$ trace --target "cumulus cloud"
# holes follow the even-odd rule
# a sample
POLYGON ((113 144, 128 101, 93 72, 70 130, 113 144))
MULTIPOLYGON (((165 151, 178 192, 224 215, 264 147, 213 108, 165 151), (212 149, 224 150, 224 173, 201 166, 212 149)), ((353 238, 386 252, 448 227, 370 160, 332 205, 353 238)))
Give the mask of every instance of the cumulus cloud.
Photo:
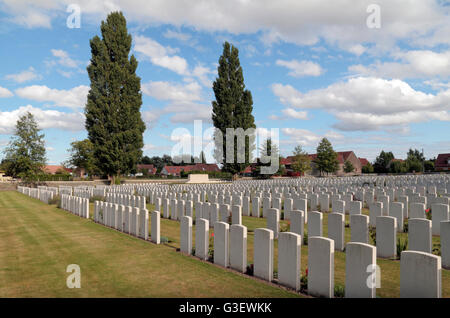
POLYGON ((153 111, 155 117, 158 112, 158 117, 164 114, 171 114, 170 121, 173 123, 185 123, 192 122, 197 119, 209 122, 211 121, 211 106, 202 104, 202 95, 201 97, 202 87, 195 81, 182 84, 162 81, 157 81, 153 82, 149 82, 142 85, 142 89, 143 93, 159 100, 168 101, 167 105, 157 111, 153 111))
POLYGON ((395 78, 405 79, 406 78, 418 78, 441 77, 446 77, 450 76, 450 51, 445 51, 440 53, 429 50, 410 50, 412 51, 398 52, 393 53, 392 56, 397 62, 382 62, 378 61, 370 65, 366 66, 359 64, 350 66, 349 71, 360 75, 395 78))
POLYGON ((316 146, 321 139, 325 137, 331 141, 340 140, 345 137, 338 133, 333 131, 329 131, 322 135, 316 133, 309 130, 296 128, 281 128, 282 133, 290 138, 286 140, 282 143, 295 144, 299 144, 303 146, 316 146))
POLYGON ((54 106, 66 107, 73 108, 81 108, 85 106, 89 90, 89 86, 81 85, 73 88, 69 90, 60 89, 52 89, 44 85, 33 85, 31 86, 24 87, 15 90, 15 93, 20 97, 37 101, 42 102, 53 102, 54 106))
POLYGON ((160 100, 183 101, 197 101, 201 99, 201 93, 202 89, 200 85, 196 82, 192 82, 184 85, 180 84, 163 81, 151 81, 142 85, 142 92, 145 94, 160 100))
MULTIPOLYGON (((405 6, 405 0, 380 0, 376 2, 381 7, 382 30, 367 28, 366 21, 369 15, 366 10, 373 0, 350 1, 344 0, 327 1, 323 0, 305 0, 301 1, 285 0, 276 1, 268 0, 252 1, 232 0, 228 1, 212 0, 207 1, 169 0, 141 1, 137 0, 97 1, 80 0, 79 2, 88 21, 91 16, 104 17, 106 12, 119 9, 125 13, 129 21, 145 24, 171 24, 176 27, 187 26, 198 30, 210 32, 224 31, 234 34, 260 33, 262 40, 269 44, 283 41, 305 45, 317 44, 322 40, 328 43, 334 43, 357 54, 362 54, 362 48, 354 46, 363 43, 374 43, 382 47, 390 47, 398 40, 406 39, 425 45, 433 46, 442 43, 450 43, 450 22, 448 18, 449 7, 436 0, 412 0, 405 6)), ((25 0, 21 1, 5 0, 3 9, 14 22, 29 27, 50 27, 52 19, 64 13, 71 0, 48 1, 44 0, 25 0)))
POLYGON ((282 113, 287 116, 292 118, 297 119, 303 120, 307 119, 307 112, 305 111, 297 111, 292 108, 287 108, 282 110, 282 113))
POLYGON ((177 51, 177 50, 170 47, 166 47, 148 37, 138 35, 134 37, 135 47, 134 45, 134 50, 139 53, 154 64, 168 69, 177 73, 181 75, 187 75, 188 68, 188 64, 186 60, 180 56, 174 55, 177 51))
POLYGON ((29 69, 19 72, 20 73, 6 75, 5 78, 9 80, 12 80, 18 83, 21 83, 36 79, 40 79, 42 77, 36 73, 34 68, 32 67, 29 68, 29 69))
POLYGON ((294 108, 313 109, 320 109, 330 112, 339 120, 334 126, 341 130, 369 130, 388 129, 393 126, 404 126, 414 122, 423 122, 433 120, 450 121, 448 106, 450 102, 450 90, 442 91, 436 94, 428 94, 414 89, 408 84, 400 80, 388 80, 371 77, 359 77, 349 79, 345 82, 339 82, 322 89, 315 89, 303 94, 290 85, 272 84, 272 90, 282 103, 294 108))
POLYGON ((13 134, 17 120, 28 112, 32 113, 41 129, 46 129, 53 128, 74 131, 79 131, 83 129, 85 118, 83 114, 79 112, 67 113, 54 110, 44 110, 29 105, 25 106, 22 106, 15 110, 0 112, 0 134, 13 134))
POLYGON ((56 63, 60 64, 62 66, 70 68, 77 68, 80 62, 73 59, 69 56, 68 52, 65 51, 60 49, 51 49, 51 52, 53 56, 57 58, 56 63))
POLYGON ((276 65, 285 67, 289 69, 288 75, 295 77, 312 76, 319 76, 324 73, 324 71, 321 66, 317 63, 310 61, 298 61, 294 59, 289 61, 281 60, 276 60, 276 65))
POLYGON ((0 98, 4 98, 11 97, 14 95, 11 91, 6 88, 0 86, 0 98))

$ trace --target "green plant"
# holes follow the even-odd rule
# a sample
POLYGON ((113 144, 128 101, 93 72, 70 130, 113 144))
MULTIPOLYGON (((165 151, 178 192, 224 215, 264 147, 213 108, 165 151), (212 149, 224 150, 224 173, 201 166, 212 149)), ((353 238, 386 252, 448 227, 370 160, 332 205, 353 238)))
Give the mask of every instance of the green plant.
POLYGON ((400 237, 398 237, 397 240, 397 257, 399 260, 401 256, 401 252, 407 250, 408 246, 408 239, 406 236, 405 239, 403 239, 400 237))
POLYGON ((210 262, 214 262, 214 248, 210 247, 208 251, 208 261, 210 262))
POLYGON ((432 219, 432 212, 431 208, 429 208, 425 210, 425 214, 427 219, 430 220, 432 219))
POLYGON ((441 244, 439 243, 434 243, 432 249, 432 254, 434 254, 438 256, 441 256, 441 244))
POLYGON ((282 223, 284 224, 280 224, 280 232, 285 232, 289 231, 289 226, 290 225, 286 224, 282 223))
POLYGON ((307 293, 308 285, 308 278, 307 274, 305 275, 301 275, 300 280, 300 292, 305 293, 307 293))
POLYGON ((303 245, 307 246, 308 244, 308 234, 305 230, 304 232, 303 239, 303 245))
POLYGON ((341 284, 335 284, 334 289, 334 297, 337 298, 344 298, 345 296, 345 286, 341 284))
POLYGON ((403 228, 403 232, 406 233, 408 233, 409 229, 408 220, 407 218, 404 222, 403 228))
POLYGON ((162 244, 169 243, 169 241, 168 237, 164 236, 161 236, 160 239, 160 243, 162 244))
POLYGON ((372 245, 376 246, 376 228, 373 226, 369 226, 369 235, 372 242, 372 245))
POLYGON ((56 205, 58 209, 59 208, 61 207, 60 200, 60 196, 58 195, 54 195, 56 196, 52 196, 54 197, 48 201, 48 204, 51 205, 56 205))
POLYGON ((248 276, 253 276, 254 272, 254 265, 253 263, 248 265, 247 265, 245 274, 250 275, 248 276))
POLYGON ((106 201, 106 198, 102 196, 94 196, 90 198, 89 197, 89 202, 92 203, 94 203, 96 201, 106 201))

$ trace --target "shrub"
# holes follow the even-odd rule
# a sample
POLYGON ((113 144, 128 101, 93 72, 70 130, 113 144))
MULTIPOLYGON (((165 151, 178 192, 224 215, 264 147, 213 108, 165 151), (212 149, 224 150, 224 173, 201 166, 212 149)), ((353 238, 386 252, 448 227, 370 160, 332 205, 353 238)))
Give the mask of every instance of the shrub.
POLYGON ((408 238, 406 237, 405 239, 401 239, 401 237, 398 237, 397 240, 397 257, 399 260, 401 256, 401 252, 407 250, 408 244, 408 238))
POLYGON ((52 196, 54 197, 48 201, 48 204, 51 205, 56 205, 57 208, 60 208, 61 207, 60 196, 58 195, 54 195, 56 196, 52 196))
POLYGON ((433 219, 432 218, 432 213, 431 208, 429 208, 425 210, 426 218, 429 220, 433 219))
POLYGON ((335 284, 334 289, 334 297, 337 298, 344 298, 345 296, 345 286, 341 284, 335 284))
POLYGON ((210 246, 208 253, 208 261, 210 262, 214 262, 214 248, 211 248, 210 246))
POLYGON ((285 232, 289 231, 289 226, 290 225, 286 224, 282 223, 284 224, 280 224, 280 232, 285 232))
POLYGON ((407 218, 404 222, 403 231, 404 233, 408 233, 409 229, 408 222, 407 218))
POLYGON ((376 228, 372 226, 369 226, 369 235, 372 242, 372 245, 376 246, 376 228))
POLYGON ((90 198, 89 197, 89 202, 92 203, 94 203, 96 201, 106 201, 106 198, 102 196, 94 196, 90 198))
POLYGON ((250 275, 248 276, 253 276, 254 274, 254 265, 253 263, 249 265, 247 265, 245 274, 250 275))
POLYGON ((307 293, 308 283, 308 276, 306 275, 301 275, 300 282, 300 292, 305 293, 307 293))
POLYGON ((432 254, 439 256, 441 256, 441 244, 439 243, 434 243, 432 247, 432 254))

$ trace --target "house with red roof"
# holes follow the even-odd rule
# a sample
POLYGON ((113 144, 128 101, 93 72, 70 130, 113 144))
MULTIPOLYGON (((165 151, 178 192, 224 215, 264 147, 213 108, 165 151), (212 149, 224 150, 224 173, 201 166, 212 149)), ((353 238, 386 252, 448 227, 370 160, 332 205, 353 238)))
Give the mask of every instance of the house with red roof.
POLYGON ((161 171, 161 175, 166 176, 170 175, 179 177, 180 176, 182 171, 187 172, 194 171, 215 172, 219 172, 220 170, 216 164, 210 164, 198 163, 193 165, 179 166, 172 166, 166 165, 161 171))
POLYGON ((438 155, 435 162, 435 171, 450 171, 450 153, 446 153, 444 154, 438 154, 438 155))
POLYGON ((369 164, 369 162, 366 158, 362 158, 358 157, 359 160, 361 164, 361 167, 363 167, 369 164))
POLYGON ((155 175, 157 172, 157 168, 152 164, 138 164, 137 166, 137 170, 138 172, 147 171, 149 175, 155 175))
POLYGON ((44 172, 45 173, 55 175, 55 174, 64 173, 71 173, 72 171, 72 169, 66 168, 64 166, 58 165, 47 165, 42 168, 42 169, 44 172))
MULTIPOLYGON (((362 165, 360 160, 353 151, 346 151, 342 152, 337 152, 337 158, 339 163, 338 167, 338 171, 336 173, 337 176, 350 175, 358 175, 362 173, 362 165), (352 173, 345 173, 344 169, 345 161, 350 161, 355 169, 352 173)), ((281 164, 285 166, 287 175, 293 175, 292 165, 295 160, 295 156, 289 156, 282 159, 281 164)), ((320 175, 320 171, 316 168, 316 164, 314 162, 317 158, 317 154, 310 154, 308 155, 311 160, 311 170, 306 175, 314 175, 312 176, 320 175)))

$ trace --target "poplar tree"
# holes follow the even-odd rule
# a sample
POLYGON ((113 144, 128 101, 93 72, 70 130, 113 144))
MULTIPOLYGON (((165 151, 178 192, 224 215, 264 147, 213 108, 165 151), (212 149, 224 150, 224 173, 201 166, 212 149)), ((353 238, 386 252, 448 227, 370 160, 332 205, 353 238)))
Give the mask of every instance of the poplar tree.
POLYGON ((234 137, 234 141, 233 158, 227 158, 226 128, 234 128, 232 129, 242 128, 244 132, 249 128, 256 128, 253 115, 252 116, 253 102, 251 92, 245 88, 243 72, 238 55, 238 49, 226 41, 223 46, 223 54, 219 59, 218 76, 213 84, 213 89, 216 100, 212 102, 212 121, 216 129, 215 140, 216 149, 214 155, 217 161, 223 163, 223 171, 232 173, 234 177, 245 169, 252 161, 251 155, 255 148, 255 135, 245 136, 245 149, 238 149, 237 137, 234 137), (244 162, 238 163, 238 154, 245 154, 244 162), (218 138, 218 130, 221 134, 218 138), (224 138, 219 141, 219 137, 224 138))
POLYGON ((92 56, 87 70, 91 83, 85 110, 86 120, 85 125, 88 132, 88 137, 93 145, 95 162, 98 168, 115 183, 117 177, 133 170, 142 156, 143 140, 143 134, 145 130, 145 125, 141 117, 140 108, 142 104, 142 98, 140 84, 140 78, 136 74, 138 63, 134 55, 129 56, 133 37, 127 32, 126 20, 121 12, 112 12, 101 24, 101 38, 95 35, 90 41, 91 52, 92 56))

